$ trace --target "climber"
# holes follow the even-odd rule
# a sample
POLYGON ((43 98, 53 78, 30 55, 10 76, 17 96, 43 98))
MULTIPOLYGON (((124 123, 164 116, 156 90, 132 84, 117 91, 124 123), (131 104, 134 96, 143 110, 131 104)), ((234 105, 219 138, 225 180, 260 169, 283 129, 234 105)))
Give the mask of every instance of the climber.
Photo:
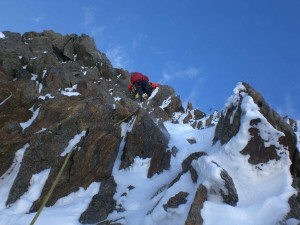
POLYGON ((151 94, 153 90, 154 89, 160 85, 152 82, 149 82, 149 80, 148 76, 141 74, 143 73, 137 72, 132 72, 130 78, 130 84, 128 85, 128 89, 132 91, 133 95, 134 95, 136 100, 141 102, 144 100, 142 99, 147 99, 151 94))

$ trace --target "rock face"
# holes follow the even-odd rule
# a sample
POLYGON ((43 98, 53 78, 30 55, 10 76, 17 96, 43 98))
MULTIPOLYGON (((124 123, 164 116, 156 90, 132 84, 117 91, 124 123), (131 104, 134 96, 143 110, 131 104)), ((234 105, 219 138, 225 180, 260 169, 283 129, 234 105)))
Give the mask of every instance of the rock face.
MULTIPOLYGON (((235 90, 234 95, 230 98, 229 102, 226 106, 225 111, 221 116, 215 131, 215 135, 213 141, 215 145, 218 141, 222 146, 230 142, 234 136, 236 136, 243 126, 248 128, 248 132, 249 138, 248 142, 240 152, 241 154, 249 156, 248 161, 250 164, 256 166, 256 168, 261 169, 267 163, 271 161, 278 161, 288 155, 291 162, 290 171, 294 179, 294 186, 297 190, 299 186, 298 182, 300 175, 300 165, 299 152, 296 146, 297 139, 293 129, 282 117, 270 107, 261 95, 248 84, 243 82, 235 90), (250 119, 248 124, 241 124, 242 117, 247 113, 247 107, 243 100, 249 97, 256 104, 259 114, 256 114, 250 119)), ((298 209, 300 202, 295 195, 290 198, 291 211, 287 218, 300 218, 299 210, 298 209)))
MULTIPOLYGON (((287 154, 292 161, 291 172, 294 177, 293 187, 299 191, 300 163, 296 148, 296 138, 293 130, 275 111, 271 109, 259 93, 245 83, 235 90, 235 95, 227 105, 224 113, 214 112, 211 116, 193 107, 190 102, 185 111, 180 100, 173 88, 163 85, 156 89, 147 101, 142 104, 136 103, 127 89, 129 81, 129 72, 122 69, 113 68, 107 57, 96 49, 94 40, 86 35, 79 36, 74 34, 64 36, 53 31, 29 32, 23 35, 4 31, 5 37, 0 39, 0 177, 18 168, 4 206, 11 207, 28 191, 34 175, 42 173, 49 174, 45 180, 41 193, 32 204, 27 212, 36 212, 50 189, 69 153, 70 157, 55 189, 46 206, 52 206, 62 198, 81 189, 87 189, 93 184, 99 184, 86 209, 81 212, 78 221, 83 224, 126 224, 126 200, 128 196, 138 199, 133 193, 140 188, 137 181, 134 186, 121 183, 116 172, 134 170, 136 164, 147 169, 143 178, 154 186, 148 197, 147 202, 137 203, 147 205, 144 217, 159 224, 166 224, 166 220, 188 225, 202 225, 204 221, 201 211, 205 202, 214 199, 220 204, 226 204, 233 208, 238 206, 239 198, 233 174, 210 153, 209 149, 198 149, 199 138, 189 136, 184 139, 191 146, 190 150, 173 145, 174 141, 168 132, 166 122, 178 123, 198 132, 202 129, 215 129, 214 144, 219 143, 223 146, 231 142, 243 126, 247 127, 248 142, 237 154, 249 156, 248 163, 258 167, 272 160, 279 161, 287 154), (253 118, 246 125, 241 119, 244 113, 243 98, 252 97, 262 116, 253 118), (262 128, 272 125, 272 133, 268 133, 262 128), (24 153, 21 159, 15 156, 21 149, 24 153), (163 185, 159 186, 155 182, 163 179, 163 185), (187 213, 182 217, 184 209, 187 213)), ((291 211, 286 218, 299 218, 299 194, 290 198, 291 211)), ((130 210, 137 205, 127 206, 130 210)))
MULTIPOLYGON (((291 173, 298 178, 300 175, 300 165, 299 154, 297 154, 296 144, 297 140, 294 132, 290 126, 267 104, 263 97, 248 84, 246 82, 241 84, 246 88, 241 90, 237 94, 240 98, 235 105, 231 105, 227 110, 225 114, 222 115, 216 129, 214 140, 215 144, 218 140, 223 145, 229 141, 232 137, 236 135, 240 128, 241 112, 242 93, 247 93, 247 95, 251 96, 259 108, 260 112, 275 129, 283 133, 278 140, 278 143, 288 150, 290 158, 292 162, 291 169, 291 173)), ((257 118, 250 121, 249 133, 253 137, 245 148, 241 153, 250 155, 249 162, 254 165, 266 162, 273 159, 279 159, 280 155, 275 150, 276 146, 272 145, 266 147, 265 142, 257 127, 263 122, 258 118, 257 118)))
POLYGON ((115 201, 113 197, 116 187, 112 174, 113 167, 122 141, 120 122, 125 118, 132 118, 136 116, 136 121, 131 133, 127 135, 120 168, 127 168, 132 164, 134 157, 151 158, 151 164, 148 175, 149 177, 168 169, 170 165, 170 152, 168 148, 168 134, 162 123, 156 124, 155 117, 160 114, 162 120, 170 118, 174 112, 182 110, 181 102, 171 87, 161 86, 155 98, 149 102, 150 106, 142 108, 135 102, 131 100, 131 96, 127 89, 129 80, 127 71, 113 68, 106 56, 97 50, 93 39, 86 35, 78 36, 74 34, 65 36, 51 31, 38 32, 29 32, 22 35, 10 32, 4 32, 5 38, 0 40, 0 97, 1 101, 0 134, 0 175, 4 174, 13 163, 15 153, 27 143, 29 144, 22 161, 21 167, 9 193, 6 204, 10 205, 16 202, 28 189, 32 175, 50 169, 50 173, 40 196, 31 207, 31 211, 36 211, 41 206, 42 200, 49 190, 61 167, 66 157, 63 152, 76 139, 75 148, 57 185, 55 193, 51 196, 46 206, 51 206, 60 198, 66 196, 82 187, 87 188, 92 182, 101 182, 99 193, 94 196, 88 208, 80 217, 80 223, 95 223, 106 218, 109 213, 115 209, 115 201), (151 116, 147 111, 151 109, 160 112, 151 116), (160 108, 161 104, 170 99, 164 108, 160 108))

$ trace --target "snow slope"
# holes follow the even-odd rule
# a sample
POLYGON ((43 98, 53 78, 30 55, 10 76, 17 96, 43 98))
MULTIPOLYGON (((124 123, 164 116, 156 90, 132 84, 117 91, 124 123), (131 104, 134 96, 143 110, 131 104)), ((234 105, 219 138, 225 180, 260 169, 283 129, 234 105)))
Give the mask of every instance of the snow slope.
MULTIPOLYGON (((278 137, 282 134, 273 128, 260 113, 258 108, 250 96, 244 96, 242 104, 243 115, 240 130, 237 135, 226 144, 222 146, 218 143, 212 146, 212 140, 214 136, 215 127, 199 130, 194 129, 188 124, 165 122, 165 126, 170 134, 169 147, 177 146, 178 152, 172 156, 170 169, 149 179, 147 175, 150 164, 150 159, 137 158, 129 169, 118 170, 127 132, 130 132, 135 122, 135 117, 130 122, 121 124, 123 140, 120 145, 119 154, 114 166, 113 175, 117 184, 117 191, 114 197, 123 210, 119 212, 112 212, 107 219, 130 225, 139 225, 143 224, 150 225, 183 225, 188 215, 189 209, 193 201, 198 186, 202 184, 209 190, 214 182, 221 182, 220 175, 220 168, 225 169, 233 179, 239 198, 237 206, 231 206, 222 202, 220 198, 212 192, 209 192, 208 199, 204 204, 201 212, 205 225, 275 225, 289 212, 288 198, 296 191, 291 187, 292 179, 289 171, 290 161, 287 154, 283 154, 279 161, 273 161, 257 166, 249 165, 248 157, 239 153, 245 146, 250 138, 249 131, 249 121, 259 117, 262 121, 259 131, 269 140, 269 144, 276 144, 274 137, 278 137), (193 183, 189 174, 184 174, 172 187, 166 188, 182 170, 181 164, 190 154, 201 151, 209 154, 193 161, 192 165, 198 173, 199 178, 197 183, 193 183), (189 193, 186 204, 181 204, 178 208, 164 210, 164 206, 169 198, 181 191, 189 193), (196 144, 190 144, 187 139, 196 139, 196 144), (217 162, 220 167, 214 166, 211 161, 217 162)), ((29 205, 37 198, 42 189, 49 172, 48 170, 32 176, 30 189, 17 202, 10 206, 5 206, 6 197, 20 166, 24 152, 28 146, 28 144, 17 152, 15 162, 11 169, 0 178, 0 225, 28 225, 36 213, 27 214, 29 205)), ((87 207, 93 195, 97 193, 100 187, 101 183, 92 183, 86 190, 82 189, 59 200, 54 206, 45 208, 38 219, 35 225, 51 225, 55 224, 78 225, 78 219, 80 215, 87 207)), ((70 140, 69 146, 80 139, 79 135, 70 140)), ((226 106, 234 103, 238 99, 230 98, 226 106)), ((297 220, 288 220, 289 225, 297 224, 297 220)), ((70 147, 66 148, 64 152, 68 152, 70 147)))

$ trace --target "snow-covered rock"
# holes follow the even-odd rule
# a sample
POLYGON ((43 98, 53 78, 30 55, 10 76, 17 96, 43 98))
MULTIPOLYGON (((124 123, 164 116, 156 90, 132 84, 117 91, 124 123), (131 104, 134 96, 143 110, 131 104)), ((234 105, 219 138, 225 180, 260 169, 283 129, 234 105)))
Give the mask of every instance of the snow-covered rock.
POLYGON ((38 219, 37 224, 65 224, 76 225, 83 224, 162 225, 225 224, 236 225, 244 224, 253 225, 294 224, 300 219, 299 206, 299 184, 297 139, 292 128, 273 111, 258 93, 245 83, 239 83, 225 106, 222 116, 218 111, 209 116, 190 105, 184 110, 180 99, 172 87, 161 86, 155 90, 148 100, 141 104, 134 102, 127 88, 129 73, 125 70, 113 68, 105 55, 96 49, 93 39, 85 35, 63 35, 50 31, 38 32, 29 32, 22 35, 10 32, 0 33, 0 111, 0 224, 21 225, 30 224, 66 159, 70 157, 55 189, 38 219))

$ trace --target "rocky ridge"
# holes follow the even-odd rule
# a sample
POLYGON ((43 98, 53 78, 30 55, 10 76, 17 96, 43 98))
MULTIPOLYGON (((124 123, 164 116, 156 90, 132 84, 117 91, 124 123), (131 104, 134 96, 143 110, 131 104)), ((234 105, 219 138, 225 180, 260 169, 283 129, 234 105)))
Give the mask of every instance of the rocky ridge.
MULTIPOLYGON (((211 115, 207 115, 189 104, 185 110, 180 99, 172 88, 167 86, 160 86, 146 103, 141 106, 133 101, 127 87, 129 74, 126 70, 114 68, 106 56, 97 50, 93 39, 85 35, 63 35, 50 31, 38 32, 29 32, 22 35, 11 32, 4 32, 5 38, 0 39, 0 174, 4 180, 8 171, 18 164, 15 156, 21 148, 25 151, 19 170, 8 194, 5 204, 9 208, 28 190, 32 176, 47 170, 49 174, 40 195, 30 207, 29 212, 36 212, 41 204, 42 200, 49 190, 66 157, 65 149, 75 148, 54 193, 48 201, 47 206, 52 206, 61 198, 68 195, 82 187, 86 189, 94 182, 101 182, 100 188, 78 220, 83 224, 116 224, 116 221, 107 220, 110 213, 126 211, 114 197, 117 186, 113 174, 120 151, 120 162, 117 166, 119 170, 129 168, 137 157, 151 160, 147 175, 148 179, 170 169, 172 156, 176 158, 177 146, 169 146, 169 134, 163 122, 190 124, 194 129, 205 129, 212 126, 216 126, 213 143, 226 146, 240 130, 242 118, 245 113, 242 102, 250 97, 258 107, 262 117, 252 118, 247 123, 251 137, 244 149, 240 149, 239 154, 250 156, 248 163, 259 168, 273 160, 279 161, 287 155, 292 163, 290 169, 294 180, 293 185, 298 192, 289 199, 291 209, 282 222, 290 218, 300 219, 300 204, 299 193, 300 163, 294 124, 290 126, 266 103, 262 96, 247 83, 242 83, 236 89, 231 101, 222 113, 215 112, 211 115), (274 133, 265 135, 265 126, 274 128, 274 133), (128 123, 127 132, 124 136, 121 122, 128 123)), ((152 200, 181 184, 182 178, 188 175, 196 188, 185 224, 203 224, 200 211, 211 192, 219 196, 225 204, 235 207, 240 199, 230 173, 211 158, 207 152, 200 150, 189 155, 181 164, 181 172, 168 184, 158 189, 152 200), (200 163, 219 173, 219 178, 214 180, 210 187, 205 186, 199 178, 204 176, 200 163)), ((171 197, 165 196, 159 198, 149 214, 154 214, 162 207, 166 212, 188 203, 189 194, 183 190, 171 197)), ((195 141, 189 140, 191 144, 195 141)))

